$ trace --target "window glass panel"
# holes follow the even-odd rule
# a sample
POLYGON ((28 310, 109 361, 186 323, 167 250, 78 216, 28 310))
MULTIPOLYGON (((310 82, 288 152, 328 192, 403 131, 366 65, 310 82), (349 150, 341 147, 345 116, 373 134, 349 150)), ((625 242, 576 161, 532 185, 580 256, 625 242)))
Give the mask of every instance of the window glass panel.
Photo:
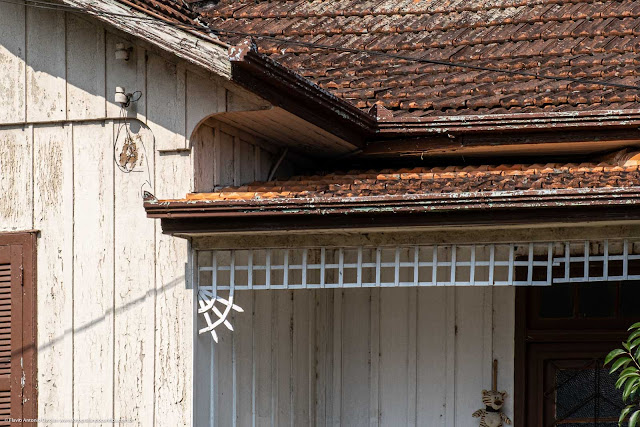
POLYGON ((609 374, 607 369, 603 368, 601 362, 595 362, 581 369, 557 369, 556 374, 556 382, 555 386, 556 396, 556 426, 582 425, 605 426, 610 422, 614 423, 623 407, 622 400, 622 391, 615 388, 616 376, 609 374), (592 419, 596 423, 589 423, 592 419))
POLYGON ((573 290, 571 285, 567 283, 563 283, 541 288, 540 295, 540 317, 545 318, 568 318, 573 317, 573 304, 574 306, 573 290))
POLYGON ((598 282, 596 283, 589 283, 581 284, 579 288, 579 317, 593 317, 597 318, 612 317, 615 315, 615 306, 617 290, 615 286, 607 282, 598 282))

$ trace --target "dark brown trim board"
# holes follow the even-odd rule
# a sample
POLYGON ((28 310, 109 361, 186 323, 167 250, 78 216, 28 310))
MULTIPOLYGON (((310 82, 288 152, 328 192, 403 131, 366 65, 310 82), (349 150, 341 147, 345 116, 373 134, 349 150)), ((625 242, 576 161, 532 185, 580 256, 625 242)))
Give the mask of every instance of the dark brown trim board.
MULTIPOLYGON (((17 299, 21 301, 22 310, 20 314, 21 322, 14 325, 12 319, 12 334, 15 326, 17 334, 22 334, 22 348, 12 351, 12 359, 21 360, 15 355, 16 350, 22 359, 22 370, 24 377, 24 384, 22 388, 22 410, 21 417, 25 419, 37 419, 37 412, 37 313, 36 284, 37 273, 36 268, 36 249, 37 231, 26 231, 24 232, 14 232, 0 233, 0 247, 4 246, 10 248, 12 255, 12 265, 16 263, 21 264, 21 268, 15 269, 15 274, 23 276, 17 279, 22 281, 22 290, 17 299)), ((21 378, 11 380, 17 386, 21 386, 21 378)), ((12 301, 15 295, 12 290, 12 301)), ((12 276, 14 271, 12 266, 12 276)))

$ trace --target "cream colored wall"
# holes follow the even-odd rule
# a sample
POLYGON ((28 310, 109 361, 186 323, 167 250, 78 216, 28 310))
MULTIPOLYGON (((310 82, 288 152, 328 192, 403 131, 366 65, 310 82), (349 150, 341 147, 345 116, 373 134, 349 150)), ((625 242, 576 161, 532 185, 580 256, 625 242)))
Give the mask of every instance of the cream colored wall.
MULTIPOLYGON (((192 423, 192 287, 189 276, 187 241, 163 235, 158 222, 146 218, 140 193, 143 188, 161 197, 181 197, 193 188, 193 159, 189 137, 205 116, 229 109, 227 92, 230 87, 226 81, 152 50, 144 43, 123 36, 84 16, 0 2, 0 224, 0 231, 38 229, 38 371, 39 417, 52 419, 127 418, 141 425, 183 426, 192 423), (115 85, 142 92, 142 98, 130 108, 131 130, 142 138, 138 148, 144 158, 133 173, 121 173, 114 161, 114 141, 122 124, 118 119, 121 110, 113 101, 115 85), (115 43, 123 41, 134 48, 128 62, 114 60, 115 43)), ((235 174, 235 162, 223 166, 220 173, 235 174)), ((250 144, 237 152, 262 152, 250 144)), ((263 170, 269 167, 267 154, 260 163, 263 170)), ((124 142, 122 132, 116 145, 124 142)))
POLYGON ((209 333, 196 338, 200 370, 196 378, 198 406, 197 425, 237 426, 260 425, 429 426, 467 427, 478 423, 470 415, 482 407, 481 390, 491 388, 492 360, 499 360, 499 389, 509 392, 505 412, 512 418, 513 407, 514 331, 515 289, 511 287, 427 287, 423 288, 407 288, 270 291, 242 291, 237 293, 235 302, 244 308, 244 313, 235 313, 231 321, 236 331, 219 330, 220 344, 213 344, 209 333))

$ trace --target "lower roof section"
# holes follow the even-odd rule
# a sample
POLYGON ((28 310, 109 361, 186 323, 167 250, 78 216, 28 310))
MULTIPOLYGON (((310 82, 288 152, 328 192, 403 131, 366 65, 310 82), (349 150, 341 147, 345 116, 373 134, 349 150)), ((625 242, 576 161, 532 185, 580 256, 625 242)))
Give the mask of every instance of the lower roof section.
POLYGON ((378 226, 473 225, 498 223, 507 224, 568 221, 635 220, 640 202, 640 169, 634 156, 608 163, 513 165, 405 169, 340 173, 292 178, 280 181, 258 182, 240 187, 227 187, 213 193, 192 193, 182 199, 158 200, 149 194, 144 205, 149 217, 162 219, 163 231, 169 233, 185 233, 282 229, 374 227, 378 226))

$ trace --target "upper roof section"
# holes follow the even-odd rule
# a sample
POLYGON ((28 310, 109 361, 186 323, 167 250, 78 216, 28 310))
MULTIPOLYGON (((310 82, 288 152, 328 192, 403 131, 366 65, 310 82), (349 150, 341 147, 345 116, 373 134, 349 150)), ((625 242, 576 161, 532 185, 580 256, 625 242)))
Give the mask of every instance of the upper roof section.
MULTIPOLYGON (((214 29, 269 36, 330 46, 344 47, 419 59, 444 61, 505 70, 602 81, 640 86, 640 2, 633 0, 598 1, 590 0, 323 0, 266 1, 262 0, 221 0, 217 2, 198 2, 201 18, 214 29)), ((396 57, 334 51, 264 39, 256 39, 260 51, 340 97, 364 109, 380 103, 392 111, 395 119, 444 116, 638 109, 640 105, 639 90, 603 86, 599 84, 548 80, 523 76, 410 61, 396 57)), ((221 33, 221 39, 233 45, 239 43, 243 35, 231 36, 221 33)))

